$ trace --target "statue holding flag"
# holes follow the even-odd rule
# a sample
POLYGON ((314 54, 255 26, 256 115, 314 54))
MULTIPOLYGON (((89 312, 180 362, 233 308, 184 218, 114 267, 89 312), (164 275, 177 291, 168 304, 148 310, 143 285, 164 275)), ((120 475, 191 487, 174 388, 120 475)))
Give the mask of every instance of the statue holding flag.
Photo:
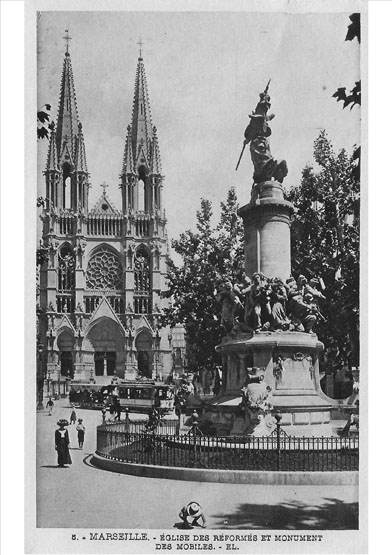
POLYGON ((236 168, 237 170, 245 147, 250 142, 251 157, 254 167, 254 176, 253 174, 254 183, 260 183, 274 179, 282 183, 288 172, 286 160, 278 161, 273 158, 270 151, 269 138, 271 134, 271 129, 269 123, 275 116, 272 114, 268 114, 271 105, 268 90, 270 81, 269 81, 264 92, 259 95, 260 99, 253 113, 249 116, 251 120, 244 133, 245 138, 242 151, 236 168))

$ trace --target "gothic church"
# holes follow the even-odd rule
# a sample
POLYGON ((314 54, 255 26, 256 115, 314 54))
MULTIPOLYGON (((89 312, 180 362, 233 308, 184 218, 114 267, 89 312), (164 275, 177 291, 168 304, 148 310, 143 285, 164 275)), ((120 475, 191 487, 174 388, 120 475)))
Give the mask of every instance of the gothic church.
POLYGON ((57 123, 51 134, 45 173, 46 189, 46 204, 42 214, 43 234, 42 241, 48 253, 48 261, 40 269, 40 314, 38 335, 43 347, 44 375, 65 392, 66 381, 108 383, 116 376, 121 379, 149 378, 165 380, 172 370, 173 363, 184 346, 177 329, 173 331, 160 325, 161 311, 168 301, 160 297, 164 289, 168 248, 165 214, 162 205, 163 179, 157 133, 151 118, 145 70, 141 50, 137 64, 132 117, 127 129, 120 181, 122 205, 120 210, 116 208, 106 192, 107 184, 102 184, 103 192, 94 206, 89 205, 90 184, 82 124, 79 117, 70 56, 67 45, 62 72, 57 123))

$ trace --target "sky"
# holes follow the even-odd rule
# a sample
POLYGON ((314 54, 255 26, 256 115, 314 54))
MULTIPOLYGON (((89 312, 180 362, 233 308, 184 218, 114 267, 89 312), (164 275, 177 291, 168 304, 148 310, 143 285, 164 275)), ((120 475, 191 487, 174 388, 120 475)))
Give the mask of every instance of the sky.
MULTIPOLYGON (((194 228, 201 197, 211 200, 216 218, 230 186, 235 186, 241 206, 249 201, 253 170, 248 146, 237 172, 235 168, 242 147, 243 133, 261 92, 270 78, 271 111, 277 117, 272 121, 271 152, 276 159, 286 159, 289 171, 284 183, 285 187, 298 186, 304 166, 312 162, 314 141, 322 129, 326 130, 335 148, 352 149, 360 140, 360 109, 346 110, 331 96, 339 86, 352 87, 360 77, 360 48, 357 41, 345 41, 350 13, 293 14, 252 12, 40 12, 37 24, 37 57, 38 107, 51 103, 53 115, 57 116, 60 81, 65 49, 65 29, 69 29, 71 57, 79 115, 83 128, 91 184, 89 206, 93 206, 102 193, 101 183, 109 183, 107 194, 117 207, 121 207, 119 183, 127 126, 130 122, 140 37, 143 43, 143 56, 147 79, 152 119, 157 128, 164 177, 163 204, 166 210, 169 239, 177 238, 184 229, 194 228)), ((38 195, 46 196, 43 173, 49 142, 41 140, 38 144, 38 195)))

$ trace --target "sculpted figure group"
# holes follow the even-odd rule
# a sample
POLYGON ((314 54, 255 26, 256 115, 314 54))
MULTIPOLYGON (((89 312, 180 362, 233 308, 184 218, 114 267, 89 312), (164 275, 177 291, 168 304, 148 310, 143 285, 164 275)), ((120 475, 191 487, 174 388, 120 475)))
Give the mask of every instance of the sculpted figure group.
POLYGON ((324 319, 319 309, 319 301, 326 298, 319 289, 320 279, 312 278, 309 282, 302 274, 297 281, 292 277, 288 278, 285 284, 280 278, 268 278, 261 273, 254 273, 251 280, 242 272, 234 285, 228 280, 220 282, 216 297, 221 306, 221 325, 227 334, 251 331, 258 333, 265 331, 295 331, 312 333, 315 325, 319 319, 324 319))

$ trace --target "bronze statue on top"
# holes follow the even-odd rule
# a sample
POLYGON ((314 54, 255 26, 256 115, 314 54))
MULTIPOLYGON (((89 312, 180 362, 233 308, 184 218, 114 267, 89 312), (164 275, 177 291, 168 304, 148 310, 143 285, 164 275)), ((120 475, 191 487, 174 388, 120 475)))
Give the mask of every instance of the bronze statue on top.
POLYGON ((287 164, 285 160, 277 161, 272 157, 268 138, 271 134, 271 130, 269 123, 275 116, 272 114, 267 115, 271 105, 268 91, 270 80, 264 92, 259 95, 260 99, 253 113, 249 116, 251 120, 244 133, 245 138, 241 154, 236 168, 237 170, 245 147, 250 142, 251 157, 254 167, 254 176, 253 174, 254 183, 260 183, 274 179, 282 183, 288 172, 287 164))

